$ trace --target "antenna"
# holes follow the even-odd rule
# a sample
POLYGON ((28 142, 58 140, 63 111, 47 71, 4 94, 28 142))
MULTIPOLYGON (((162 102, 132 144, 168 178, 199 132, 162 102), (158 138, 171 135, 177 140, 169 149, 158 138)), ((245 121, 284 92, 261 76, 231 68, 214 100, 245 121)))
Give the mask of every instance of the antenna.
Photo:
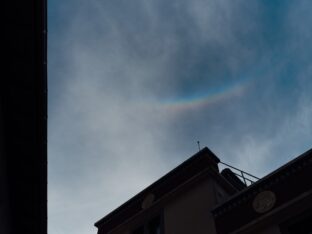
POLYGON ((200 152, 200 141, 197 141, 198 149, 200 152))

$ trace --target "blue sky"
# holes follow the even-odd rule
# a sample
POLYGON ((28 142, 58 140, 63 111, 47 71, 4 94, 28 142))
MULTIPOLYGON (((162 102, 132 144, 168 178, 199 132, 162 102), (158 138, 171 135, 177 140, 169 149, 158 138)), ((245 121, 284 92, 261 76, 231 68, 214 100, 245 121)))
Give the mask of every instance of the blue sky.
POLYGON ((148 185, 192 155, 197 151, 197 139, 204 146, 208 146, 221 160, 261 177, 312 147, 312 28, 311 1, 305 0, 292 1, 190 0, 136 0, 132 1, 118 0, 50 0, 48 4, 48 61, 49 103, 48 139, 48 181, 49 234, 79 234, 96 233, 94 223, 148 185))

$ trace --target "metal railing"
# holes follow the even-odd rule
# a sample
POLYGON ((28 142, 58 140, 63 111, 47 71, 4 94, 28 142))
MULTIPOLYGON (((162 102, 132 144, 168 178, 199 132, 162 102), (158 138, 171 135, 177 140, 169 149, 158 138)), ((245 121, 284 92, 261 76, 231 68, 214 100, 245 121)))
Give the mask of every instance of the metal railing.
POLYGON ((259 178, 251 174, 237 168, 223 162, 220 162, 220 164, 222 164, 230 168, 236 170, 232 172, 241 179, 242 179, 243 183, 247 186, 251 185, 252 184, 258 180, 259 180, 259 178), (248 181, 249 183, 249 184, 247 183, 248 181))

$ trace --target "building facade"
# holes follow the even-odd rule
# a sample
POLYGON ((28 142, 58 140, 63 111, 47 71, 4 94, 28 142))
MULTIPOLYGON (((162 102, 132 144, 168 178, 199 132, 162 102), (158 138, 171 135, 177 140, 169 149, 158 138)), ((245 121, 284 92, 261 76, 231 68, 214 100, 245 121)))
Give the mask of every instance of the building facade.
POLYGON ((243 182, 229 167, 220 172, 218 164, 221 163, 218 157, 206 147, 132 198, 115 210, 94 224, 98 229, 98 234, 212 234, 239 233, 305 234, 312 233, 312 228, 307 223, 311 220, 312 200, 312 177, 312 150, 308 151, 265 177, 247 186, 246 179, 242 172, 243 182))

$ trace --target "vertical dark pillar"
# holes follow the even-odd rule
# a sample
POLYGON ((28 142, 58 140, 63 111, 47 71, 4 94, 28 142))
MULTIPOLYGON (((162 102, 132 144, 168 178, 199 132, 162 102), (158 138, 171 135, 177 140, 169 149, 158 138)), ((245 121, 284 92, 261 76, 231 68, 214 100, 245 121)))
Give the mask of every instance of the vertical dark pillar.
POLYGON ((1 80, 0 131, 0 187, 1 191, 0 216, 0 233, 20 233, 43 234, 47 233, 47 79, 46 56, 46 0, 12 0, 6 2, 5 14, 8 31, 4 33, 5 44, 2 44, 10 51, 5 58, 6 62, 1 80))

